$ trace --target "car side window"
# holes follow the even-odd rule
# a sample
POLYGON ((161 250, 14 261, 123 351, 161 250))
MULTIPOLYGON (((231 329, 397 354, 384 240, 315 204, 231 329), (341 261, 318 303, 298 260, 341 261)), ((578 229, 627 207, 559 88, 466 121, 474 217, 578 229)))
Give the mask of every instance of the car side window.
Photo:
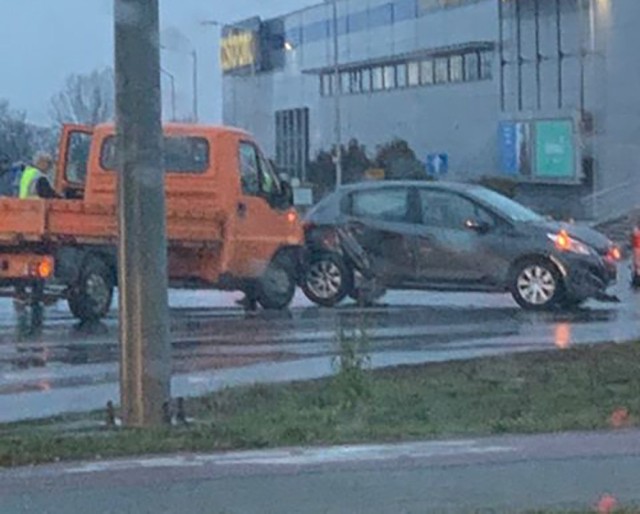
POLYGON ((242 189, 243 193, 247 195, 258 195, 260 192, 260 171, 258 154, 256 149, 252 144, 242 142, 240 145, 240 169, 242 189))
POLYGON ((399 188, 395 189, 384 189, 358 192, 354 193, 352 197, 351 214, 356 217, 388 222, 408 222, 409 216, 408 189, 404 188, 399 188))
POLYGON ((261 184, 261 191, 268 196, 273 196, 280 193, 280 183, 271 165, 264 157, 261 153, 258 153, 260 166, 261 178, 260 176, 261 184))
POLYGON ((442 228, 456 229, 463 230, 467 221, 472 220, 486 223, 490 226, 495 226, 495 221, 491 215, 483 208, 474 202, 464 197, 457 194, 444 191, 428 190, 421 190, 420 197, 422 216, 422 223, 425 225, 442 228))

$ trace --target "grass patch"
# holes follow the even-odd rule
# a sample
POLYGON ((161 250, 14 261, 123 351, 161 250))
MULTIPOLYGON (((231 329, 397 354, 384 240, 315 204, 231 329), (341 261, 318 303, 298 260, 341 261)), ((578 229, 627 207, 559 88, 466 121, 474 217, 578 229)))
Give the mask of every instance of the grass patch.
POLYGON ((0 465, 4 467, 64 460, 93 459, 132 455, 275 447, 279 446, 382 442, 462 436, 603 429, 615 424, 622 426, 639 425, 640 401, 640 343, 621 345, 608 344, 560 351, 514 355, 469 361, 401 367, 376 371, 363 370, 368 361, 348 346, 333 378, 301 383, 249 387, 223 391, 186 402, 187 414, 197 420, 189 426, 146 431, 115 429, 68 429, 71 424, 81 425, 82 421, 99 419, 99 415, 71 416, 43 422, 0 425, 0 465))

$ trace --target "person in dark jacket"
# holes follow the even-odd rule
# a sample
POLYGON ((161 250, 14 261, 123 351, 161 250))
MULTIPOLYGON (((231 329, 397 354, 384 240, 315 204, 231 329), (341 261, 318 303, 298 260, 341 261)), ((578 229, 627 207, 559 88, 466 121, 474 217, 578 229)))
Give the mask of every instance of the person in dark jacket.
POLYGON ((4 197, 15 196, 15 174, 13 171, 10 158, 5 153, 0 153, 0 196, 4 197))

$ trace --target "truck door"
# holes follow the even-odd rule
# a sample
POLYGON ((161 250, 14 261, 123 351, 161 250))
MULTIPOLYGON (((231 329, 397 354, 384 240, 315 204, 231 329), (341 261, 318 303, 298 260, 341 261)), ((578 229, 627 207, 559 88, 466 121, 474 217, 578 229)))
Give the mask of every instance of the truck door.
POLYGON ((238 155, 241 186, 241 193, 236 208, 236 225, 234 260, 232 267, 235 273, 241 276, 254 277, 261 275, 278 249, 288 244, 291 237, 296 235, 290 208, 281 202, 282 190, 280 182, 273 170, 254 143, 247 141, 240 141, 238 155))
POLYGON ((82 198, 84 194, 90 148, 93 134, 93 130, 91 127, 79 125, 65 125, 62 134, 60 142, 58 163, 56 173, 55 189, 66 198, 82 198))

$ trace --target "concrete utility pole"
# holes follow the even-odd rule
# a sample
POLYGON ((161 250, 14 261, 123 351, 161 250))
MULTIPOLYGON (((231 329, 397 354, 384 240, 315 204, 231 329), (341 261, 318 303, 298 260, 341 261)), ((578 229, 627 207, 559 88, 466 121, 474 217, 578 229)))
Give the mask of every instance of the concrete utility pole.
POLYGON ((334 109, 335 137, 336 153, 335 157, 336 161, 336 187, 342 185, 343 180, 342 157, 342 151, 341 100, 342 86, 340 77, 339 60, 339 47, 338 24, 338 17, 337 0, 333 0, 332 6, 333 12, 333 38, 334 60, 334 109))
POLYGON ((159 21, 158 0, 115 0, 115 54, 117 127, 120 168, 118 184, 119 246, 118 263, 120 304, 121 384, 121 403, 124 425, 132 427, 150 427, 162 424, 164 403, 170 400, 170 351, 168 325, 166 223, 165 218, 161 112, 159 21))

